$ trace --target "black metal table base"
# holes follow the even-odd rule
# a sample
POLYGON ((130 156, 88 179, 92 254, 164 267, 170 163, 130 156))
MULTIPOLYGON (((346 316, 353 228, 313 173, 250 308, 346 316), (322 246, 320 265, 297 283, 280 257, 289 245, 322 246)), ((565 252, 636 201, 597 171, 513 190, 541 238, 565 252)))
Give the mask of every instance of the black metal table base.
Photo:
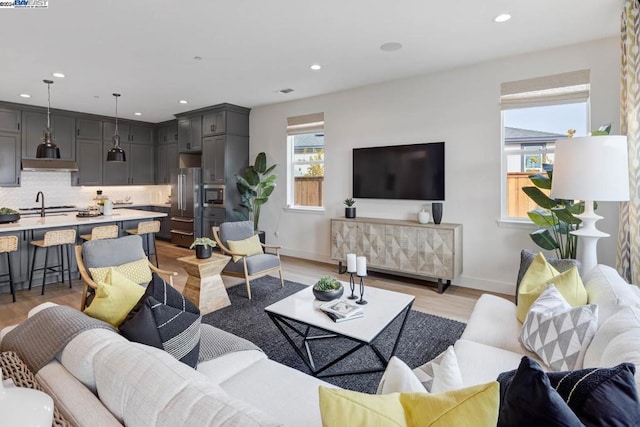
POLYGON ((395 353, 411 309, 413 301, 411 302, 390 321, 378 334, 370 343, 329 331, 319 327, 308 325, 299 320, 293 319, 275 313, 267 312, 270 318, 314 376, 319 378, 359 374, 372 373, 384 371, 390 359, 395 353), (316 340, 333 339, 335 338, 344 338, 356 343, 354 347, 336 357, 321 367, 316 367, 309 342, 316 340), (343 371, 327 373, 325 371, 364 347, 369 347, 376 354, 381 366, 355 371, 343 371), (404 315, 390 355, 386 358, 374 343, 378 336, 397 320, 402 315, 404 315), (298 336, 303 338, 305 350, 304 353, 294 341, 292 336, 298 336), (309 335, 311 328, 326 332, 326 334, 318 335, 309 335))

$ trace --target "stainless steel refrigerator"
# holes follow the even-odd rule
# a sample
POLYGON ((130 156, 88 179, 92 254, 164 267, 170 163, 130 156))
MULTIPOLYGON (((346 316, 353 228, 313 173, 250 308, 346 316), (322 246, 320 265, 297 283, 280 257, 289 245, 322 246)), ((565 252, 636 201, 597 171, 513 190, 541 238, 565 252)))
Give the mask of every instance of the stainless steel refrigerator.
POLYGON ((202 209, 202 197, 201 168, 184 168, 174 170, 171 174, 171 183, 172 187, 171 200, 171 214, 170 218, 171 228, 171 242, 180 246, 189 247, 196 237, 201 237, 202 209))

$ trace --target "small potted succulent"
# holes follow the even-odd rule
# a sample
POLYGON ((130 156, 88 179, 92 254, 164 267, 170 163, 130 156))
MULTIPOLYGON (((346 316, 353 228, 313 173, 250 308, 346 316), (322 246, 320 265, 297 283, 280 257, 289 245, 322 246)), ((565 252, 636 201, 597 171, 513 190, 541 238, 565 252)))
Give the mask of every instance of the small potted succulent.
POLYGON ((344 291, 342 284, 336 279, 330 276, 323 276, 313 287, 313 293, 316 299, 323 301, 330 301, 341 297, 344 291))
POLYGON ((196 256, 199 259, 206 259, 211 257, 212 253, 212 248, 216 247, 216 242, 209 238, 205 237, 200 237, 195 239, 193 243, 190 245, 190 249, 195 248, 196 256))
POLYGON ((345 199, 343 203, 344 203, 346 207, 345 210, 345 218, 355 218, 356 216, 356 209, 353 205, 355 204, 355 200, 352 198, 349 198, 345 199))

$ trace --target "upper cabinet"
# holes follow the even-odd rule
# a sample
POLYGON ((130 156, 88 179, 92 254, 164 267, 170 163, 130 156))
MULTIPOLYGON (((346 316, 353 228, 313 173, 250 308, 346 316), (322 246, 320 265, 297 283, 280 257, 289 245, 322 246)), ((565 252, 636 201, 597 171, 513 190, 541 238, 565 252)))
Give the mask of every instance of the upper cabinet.
POLYGON ((20 169, 21 147, 21 135, 20 131, 21 123, 21 115, 19 110, 5 109, 0 107, 0 187, 20 186, 20 169))
MULTIPOLYGON (((35 159, 38 145, 42 143, 43 135, 47 125, 47 112, 22 111, 22 159, 35 159)), ((56 114, 51 114, 51 129, 53 133, 54 143, 58 146, 62 160, 75 160, 75 153, 76 127, 75 118, 71 116, 56 114)))
POLYGON ((129 142, 136 144, 153 145, 153 129, 150 127, 134 125, 129 125, 129 142))
POLYGON ((158 126, 158 132, 157 143, 161 145, 163 144, 176 143, 178 142, 178 125, 177 121, 166 125, 158 126))
POLYGON ((21 127, 21 112, 18 110, 0 108, 0 131, 15 132, 19 132, 21 127))
POLYGON ((225 133, 226 126, 225 119, 226 114, 225 111, 221 111, 217 112, 209 113, 203 115, 202 122, 202 135, 205 136, 216 135, 225 133))
POLYGON ((77 139, 94 140, 102 141, 103 129, 102 125, 102 121, 98 120, 78 118, 76 121, 76 135, 77 139))
POLYGON ((203 118, 200 114, 188 117, 180 118, 178 121, 178 148, 179 152, 199 152, 202 148, 202 128, 203 118))

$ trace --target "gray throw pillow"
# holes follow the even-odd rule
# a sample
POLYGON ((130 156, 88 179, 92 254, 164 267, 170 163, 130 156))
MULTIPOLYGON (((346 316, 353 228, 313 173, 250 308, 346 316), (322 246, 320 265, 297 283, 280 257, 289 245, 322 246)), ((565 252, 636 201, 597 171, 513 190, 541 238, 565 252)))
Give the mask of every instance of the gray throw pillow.
MULTIPOLYGON (((532 262, 537 254, 537 252, 534 252, 524 249, 521 252, 520 268, 518 272, 515 293, 516 306, 518 302, 518 292, 521 281, 532 262)), ((580 272, 581 265, 580 261, 573 259, 546 259, 559 273, 566 271, 575 266, 580 272)))

